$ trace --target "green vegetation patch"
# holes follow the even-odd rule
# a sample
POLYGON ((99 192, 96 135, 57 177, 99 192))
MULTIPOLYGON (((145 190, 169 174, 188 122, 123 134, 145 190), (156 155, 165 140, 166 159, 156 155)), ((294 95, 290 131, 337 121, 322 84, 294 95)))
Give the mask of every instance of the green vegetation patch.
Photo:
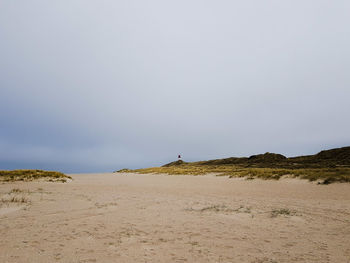
POLYGON ((39 179, 44 179, 49 181, 58 182, 66 182, 67 180, 72 178, 60 172, 53 171, 33 170, 16 170, 8 171, 2 170, 4 171, 0 171, 0 181, 10 182, 13 181, 31 181, 39 179))

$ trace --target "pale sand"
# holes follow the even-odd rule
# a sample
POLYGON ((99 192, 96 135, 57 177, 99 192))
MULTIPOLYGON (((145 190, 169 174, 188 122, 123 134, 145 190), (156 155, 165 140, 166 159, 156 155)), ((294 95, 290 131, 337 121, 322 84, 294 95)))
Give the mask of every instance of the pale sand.
POLYGON ((210 176, 182 176, 107 174, 83 174, 72 175, 74 180, 68 183, 31 182, 6 183, 0 184, 0 193, 3 198, 13 188, 27 189, 30 193, 18 193, 30 199, 30 203, 10 206, 4 205, 0 209, 0 262, 143 262, 318 262, 350 262, 350 184, 317 185, 303 180, 289 179, 278 181, 245 180, 210 176), (271 211, 285 208, 291 211, 290 215, 271 216, 271 211))

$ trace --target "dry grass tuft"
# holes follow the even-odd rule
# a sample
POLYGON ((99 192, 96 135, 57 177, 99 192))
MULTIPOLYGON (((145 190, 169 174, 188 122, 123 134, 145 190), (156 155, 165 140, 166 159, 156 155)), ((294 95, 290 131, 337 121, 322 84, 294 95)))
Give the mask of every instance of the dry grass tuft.
POLYGON ((280 215, 289 216, 295 215, 296 213, 295 211, 285 208, 281 208, 279 209, 273 209, 271 212, 271 217, 276 217, 280 215))
POLYGON ((23 190, 18 188, 14 188, 8 193, 10 194, 15 193, 28 192, 28 190, 23 190))
POLYGON ((3 205, 7 205, 15 203, 16 204, 25 204, 30 203, 30 201, 27 197, 23 196, 19 196, 15 195, 16 196, 10 195, 9 196, 1 198, 0 201, 0 208, 3 205))
POLYGON ((251 208, 249 207, 245 207, 241 205, 240 207, 234 209, 227 206, 228 205, 220 204, 216 204, 214 205, 207 206, 200 208, 194 208, 192 207, 188 209, 186 209, 187 211, 200 212, 214 212, 231 213, 235 212, 236 213, 251 213, 251 208))

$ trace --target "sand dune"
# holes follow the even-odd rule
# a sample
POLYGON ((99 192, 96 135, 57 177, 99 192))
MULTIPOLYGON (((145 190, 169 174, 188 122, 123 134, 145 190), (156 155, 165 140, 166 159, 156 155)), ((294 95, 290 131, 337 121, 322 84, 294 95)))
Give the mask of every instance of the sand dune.
POLYGON ((70 183, 24 182, 6 183, 0 184, 1 203, 0 210, 0 262, 178 262, 350 262, 350 184, 319 185, 296 179, 286 179, 278 181, 231 179, 225 177, 203 176, 180 176, 117 174, 80 174, 72 175, 73 179, 70 183))

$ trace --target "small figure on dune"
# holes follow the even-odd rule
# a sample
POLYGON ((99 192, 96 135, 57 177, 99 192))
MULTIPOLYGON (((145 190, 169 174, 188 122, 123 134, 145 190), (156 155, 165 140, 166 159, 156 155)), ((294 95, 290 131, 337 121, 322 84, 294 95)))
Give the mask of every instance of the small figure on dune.
POLYGON ((178 161, 182 160, 180 153, 178 156, 178 161))

